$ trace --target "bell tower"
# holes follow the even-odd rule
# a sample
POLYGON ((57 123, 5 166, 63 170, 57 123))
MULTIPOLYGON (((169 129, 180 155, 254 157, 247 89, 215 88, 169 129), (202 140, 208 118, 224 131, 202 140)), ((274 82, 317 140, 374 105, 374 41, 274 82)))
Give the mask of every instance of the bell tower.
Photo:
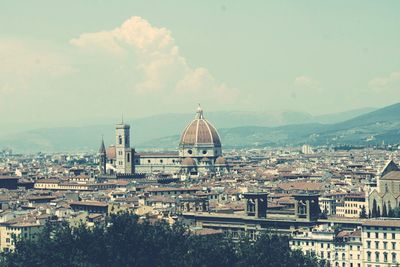
POLYGON ((107 158, 106 151, 104 143, 104 139, 102 137, 101 147, 100 145, 98 156, 99 154, 99 166, 101 176, 106 174, 106 168, 107 158))
POLYGON ((132 151, 133 151, 130 147, 130 125, 126 124, 122 121, 116 125, 116 172, 123 174, 133 174, 133 161, 132 157, 133 155, 132 151))

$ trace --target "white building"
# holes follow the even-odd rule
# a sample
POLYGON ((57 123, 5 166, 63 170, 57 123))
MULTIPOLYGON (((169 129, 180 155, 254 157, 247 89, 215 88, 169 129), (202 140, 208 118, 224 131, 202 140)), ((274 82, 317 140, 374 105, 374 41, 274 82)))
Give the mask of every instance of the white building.
POLYGON ((363 224, 362 233, 362 239, 364 251, 363 254, 364 267, 393 266, 399 266, 400 260, 400 219, 388 219, 386 220, 368 220, 363 224))
POLYGON ((353 231, 335 231, 326 225, 321 225, 311 230, 307 230, 294 234, 290 243, 291 248, 301 250, 304 254, 313 255, 325 260, 332 266, 349 267, 391 267, 400 265, 400 219, 368 219, 363 222, 361 228, 353 231))
POLYGON ((302 250, 303 253, 307 255, 313 255, 328 262, 330 266, 351 267, 362 267, 362 251, 361 232, 360 230, 350 231, 343 231, 337 232, 327 225, 321 225, 309 231, 307 230, 304 232, 295 234, 290 242, 291 249, 297 249, 302 250))
POLYGON ((302 146, 301 150, 302 154, 303 154, 307 155, 312 154, 314 153, 310 145, 305 144, 305 145, 302 146))

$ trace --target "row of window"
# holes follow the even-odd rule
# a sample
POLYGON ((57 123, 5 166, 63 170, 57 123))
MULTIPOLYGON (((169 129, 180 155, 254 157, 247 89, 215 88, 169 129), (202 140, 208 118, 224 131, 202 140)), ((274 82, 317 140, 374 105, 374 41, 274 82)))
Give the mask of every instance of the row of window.
POLYGON ((388 233, 382 233, 380 234, 377 232, 376 231, 374 235, 371 235, 371 232, 367 232, 367 238, 371 238, 371 236, 374 236, 375 238, 379 238, 379 236, 382 236, 383 239, 388 239, 388 236, 391 236, 391 239, 396 239, 396 235, 395 233, 391 233, 391 235, 388 235, 388 233))
MULTIPOLYGON (((305 245, 308 246, 311 244, 312 247, 313 245, 314 247, 315 243, 314 241, 293 241, 293 245, 296 245, 297 243, 297 246, 305 245)), ((325 248, 325 247, 329 249, 331 246, 331 244, 329 243, 320 243, 320 248, 325 248)), ((350 250, 356 250, 360 251, 361 249, 361 247, 360 246, 356 246, 350 245, 350 250)))
MULTIPOLYGON (((382 248, 384 249, 388 249, 388 243, 387 241, 383 241, 382 244, 383 244, 382 248)), ((375 249, 380 249, 380 245, 379 247, 380 242, 378 241, 374 241, 375 247, 375 249)), ((396 249, 396 242, 391 242, 391 249, 394 250, 396 249)), ((371 249, 371 241, 368 240, 367 243, 367 248, 370 249, 371 249)))
POLYGON ((357 208, 362 205, 358 204, 360 203, 345 203, 345 205, 343 206, 348 207, 353 207, 357 208))
MULTIPOLYGON (((391 255, 391 261, 392 263, 396 263, 397 261, 397 254, 394 252, 392 252, 391 255)), ((375 257, 374 261, 376 262, 380 262, 381 260, 380 252, 375 252, 375 257)), ((384 252, 383 255, 383 262, 388 262, 388 254, 390 253, 384 252)), ((367 251, 367 261, 371 261, 372 259, 371 255, 373 254, 369 251, 367 251)))

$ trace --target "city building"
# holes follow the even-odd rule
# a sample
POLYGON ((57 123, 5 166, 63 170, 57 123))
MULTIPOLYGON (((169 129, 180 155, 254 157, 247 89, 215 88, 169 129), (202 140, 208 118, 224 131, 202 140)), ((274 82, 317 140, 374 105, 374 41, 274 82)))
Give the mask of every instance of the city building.
POLYGON ((392 220, 389 219, 385 220, 368 220, 362 224, 363 264, 364 267, 391 266, 399 266, 400 260, 400 222, 397 218, 392 220))

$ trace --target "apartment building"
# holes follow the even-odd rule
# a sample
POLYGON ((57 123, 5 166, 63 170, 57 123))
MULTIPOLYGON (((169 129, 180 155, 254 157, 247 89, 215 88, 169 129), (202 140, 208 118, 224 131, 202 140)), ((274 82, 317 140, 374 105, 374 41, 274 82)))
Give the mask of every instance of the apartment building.
POLYGON ((0 251, 7 252, 15 248, 15 242, 14 238, 18 238, 31 239, 35 240, 42 227, 43 226, 35 222, 15 221, 0 224, 0 251))
POLYGON ((369 220, 364 223, 362 227, 363 258, 364 266, 368 267, 399 266, 400 260, 400 219, 386 219, 384 220, 369 220))

